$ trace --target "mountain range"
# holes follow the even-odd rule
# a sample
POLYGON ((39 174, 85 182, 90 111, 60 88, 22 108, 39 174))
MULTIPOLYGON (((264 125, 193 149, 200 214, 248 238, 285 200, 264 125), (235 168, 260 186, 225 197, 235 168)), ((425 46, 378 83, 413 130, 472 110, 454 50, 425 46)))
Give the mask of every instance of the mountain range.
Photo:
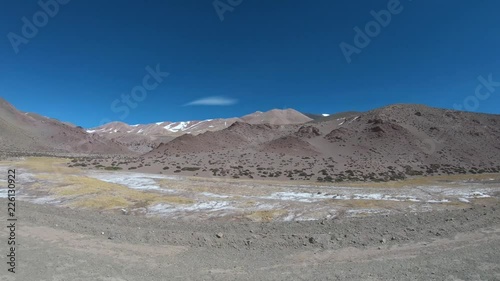
POLYGON ((88 133, 94 133, 105 138, 118 142, 126 146, 131 150, 142 153, 148 152, 161 143, 166 143, 184 134, 197 135, 207 132, 219 131, 232 125, 236 122, 243 122, 251 124, 265 124, 280 125, 301 124, 314 120, 297 111, 290 108, 286 110, 273 110, 266 112, 262 112, 258 111, 252 114, 246 115, 240 118, 215 119, 175 122, 164 121, 151 124, 144 124, 130 125, 120 122, 113 122, 94 128, 87 130, 88 133))
POLYGON ((0 150, 7 151, 48 153, 59 152, 109 155, 96 162, 92 157, 78 157, 74 163, 88 167, 118 169, 193 176, 207 176, 243 178, 271 178, 275 179, 329 181, 359 180, 383 181, 400 179, 410 176, 496 172, 500 171, 500 115, 476 113, 434 108, 415 104, 397 104, 363 112, 351 112, 332 114, 304 114, 292 109, 258 112, 238 118, 177 122, 161 122, 143 125, 128 125, 124 123, 114 122, 89 130, 35 114, 20 112, 4 100, 0 100, 0 150))

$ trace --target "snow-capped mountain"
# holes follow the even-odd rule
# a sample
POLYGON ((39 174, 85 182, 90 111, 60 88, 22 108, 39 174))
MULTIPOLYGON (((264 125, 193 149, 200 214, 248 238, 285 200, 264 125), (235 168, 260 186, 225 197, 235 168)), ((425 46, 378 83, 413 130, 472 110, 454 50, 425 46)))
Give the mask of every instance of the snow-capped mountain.
POLYGON ((218 131, 227 128, 237 121, 255 124, 270 124, 274 125, 301 124, 311 121, 312 119, 293 109, 279 110, 275 109, 267 112, 257 112, 239 118, 217 119, 212 119, 197 121, 167 122, 160 122, 149 124, 143 124, 131 125, 121 122, 113 122, 94 128, 87 130, 87 132, 92 133, 112 135, 115 134, 134 134, 150 136, 177 136, 185 134, 190 134, 195 135, 209 131, 218 131))
POLYGON ((87 130, 88 133, 106 134, 110 135, 117 134, 134 134, 148 136, 178 136, 184 134, 191 134, 195 135, 209 131, 217 131, 228 127, 237 121, 242 121, 238 118, 232 118, 228 119, 212 119, 197 121, 167 122, 160 122, 149 124, 143 124, 131 125, 121 122, 112 122, 99 127, 87 130))
POLYGON ((237 122, 242 122, 254 124, 270 124, 274 125, 301 124, 313 120, 299 112, 292 109, 280 110, 275 109, 267 112, 257 112, 239 118, 217 119, 198 120, 194 121, 170 122, 169 121, 146 124, 129 125, 122 122, 113 122, 94 128, 88 129, 87 132, 100 135, 126 145, 133 150, 141 152, 147 152, 161 143, 168 142, 173 139, 184 134, 197 135, 210 131, 219 131, 227 128, 237 122))

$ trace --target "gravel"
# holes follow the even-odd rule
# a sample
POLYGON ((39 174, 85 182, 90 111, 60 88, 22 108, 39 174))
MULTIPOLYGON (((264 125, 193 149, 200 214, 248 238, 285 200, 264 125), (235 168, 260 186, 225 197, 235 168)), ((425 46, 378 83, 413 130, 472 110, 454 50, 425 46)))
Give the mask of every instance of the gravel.
MULTIPOLYGON (((500 203, 496 200, 487 200, 484 205, 476 205, 467 209, 438 211, 316 221, 257 223, 237 222, 174 220, 91 211, 18 202, 19 270, 17 276, 25 280, 139 280, 239 280, 500 280, 500 203)), ((11 275, 6 275, 6 268, 0 275, 0 280, 14 280, 11 275)), ((6 200, 2 199, 0 203, 6 205, 6 200)))

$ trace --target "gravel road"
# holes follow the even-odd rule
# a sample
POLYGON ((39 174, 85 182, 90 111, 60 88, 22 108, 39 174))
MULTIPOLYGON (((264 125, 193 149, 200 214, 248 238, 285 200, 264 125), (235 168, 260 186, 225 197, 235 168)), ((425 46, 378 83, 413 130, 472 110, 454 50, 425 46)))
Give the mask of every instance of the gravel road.
MULTIPOLYGON (((17 206, 18 220, 16 234, 18 248, 16 274, 7 273, 7 255, 1 254, 2 270, 0 280, 62 280, 229 280, 500 280, 500 203, 496 200, 485 200, 483 204, 460 210, 438 211, 353 218, 340 218, 322 221, 257 223, 202 221, 183 221, 80 210, 20 202, 17 206)), ((7 253, 6 238, 2 248, 7 253)), ((6 206, 6 199, 1 199, 0 204, 6 206)), ((2 211, 1 221, 7 220, 2 211)), ((4 229, 2 237, 8 237, 4 229)))

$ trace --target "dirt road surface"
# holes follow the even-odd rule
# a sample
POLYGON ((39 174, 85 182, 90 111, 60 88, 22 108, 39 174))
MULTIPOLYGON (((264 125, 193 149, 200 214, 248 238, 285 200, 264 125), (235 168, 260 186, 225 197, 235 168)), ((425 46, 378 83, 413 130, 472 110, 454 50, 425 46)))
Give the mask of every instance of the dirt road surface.
MULTIPOLYGON (((18 202, 17 210, 19 219, 16 230, 17 256, 16 274, 7 272, 7 257, 2 252, 0 280, 46 280, 101 280, 105 281, 140 280, 500 280, 500 203, 496 200, 484 200, 484 204, 461 210, 450 210, 415 213, 382 215, 358 218, 341 218, 317 221, 257 223, 253 222, 185 221, 116 214, 18 202)), ((1 231, 4 238, 2 250, 7 253, 7 230, 1 231)), ((7 206, 7 200, 1 199, 0 206, 7 206)), ((3 211, 0 220, 7 221, 3 211)))

